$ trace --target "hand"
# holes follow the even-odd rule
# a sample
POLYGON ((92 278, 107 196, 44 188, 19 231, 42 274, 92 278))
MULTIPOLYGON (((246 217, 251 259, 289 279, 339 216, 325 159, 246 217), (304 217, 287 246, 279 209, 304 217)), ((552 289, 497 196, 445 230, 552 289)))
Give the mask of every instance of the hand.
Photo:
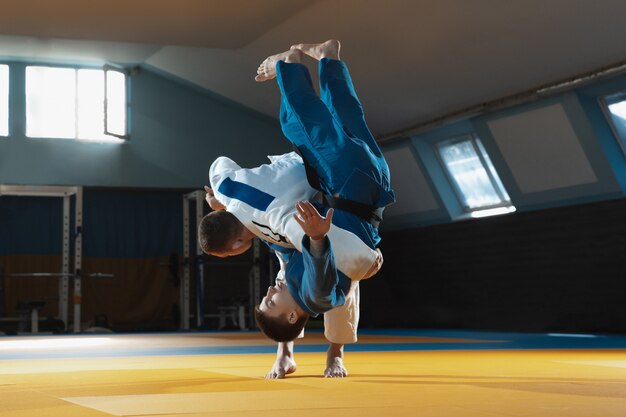
POLYGON ((205 198, 205 199, 212 210, 216 211, 220 210, 224 210, 226 207, 215 198, 213 190, 209 187, 204 185, 204 189, 207 194, 205 198))
POLYGON ((334 211, 332 208, 328 210, 326 217, 321 216, 312 204, 308 201, 299 201, 295 207, 299 214, 294 214, 294 218, 302 228, 305 233, 313 240, 319 240, 323 239, 330 229, 332 223, 332 219, 334 211))

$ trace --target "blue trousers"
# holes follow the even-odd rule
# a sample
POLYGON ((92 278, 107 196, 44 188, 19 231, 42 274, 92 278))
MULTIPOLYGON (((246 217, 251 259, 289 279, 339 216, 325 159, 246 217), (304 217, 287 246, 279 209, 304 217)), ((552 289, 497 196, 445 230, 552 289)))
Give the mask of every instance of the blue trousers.
MULTIPOLYGON (((326 193, 382 209, 395 200, 389 179, 389 169, 381 151, 365 122, 362 108, 355 91, 347 68, 342 61, 323 59, 319 62, 320 96, 315 92, 307 68, 301 64, 277 63, 277 81, 281 91, 280 123, 284 134, 299 150, 303 157, 316 173, 322 190, 326 193)), ((336 270, 332 250, 328 250, 325 258, 312 257, 304 245, 303 253, 292 250, 284 255, 289 257, 285 274, 290 293, 302 308, 315 316, 343 304, 352 282, 348 277, 336 270)), ((377 228, 367 221, 349 212, 337 208, 332 221, 337 226, 354 233, 371 248, 375 248, 380 240, 377 228)), ((324 215, 326 207, 318 207, 324 215)))
POLYGON ((324 58, 319 63, 320 97, 314 90, 310 76, 306 67, 300 64, 290 64, 279 61, 277 67, 277 79, 281 92, 280 122, 284 134, 300 151, 302 155, 318 174, 324 192, 332 195, 337 194, 341 197, 376 207, 383 207, 394 201, 393 194, 391 190, 389 168, 380 150, 365 121, 362 107, 359 101, 346 65, 341 61, 324 58))

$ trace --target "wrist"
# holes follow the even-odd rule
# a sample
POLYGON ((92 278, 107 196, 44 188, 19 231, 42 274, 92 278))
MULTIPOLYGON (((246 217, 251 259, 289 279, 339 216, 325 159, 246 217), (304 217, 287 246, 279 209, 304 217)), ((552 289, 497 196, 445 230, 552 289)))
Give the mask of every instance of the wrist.
POLYGON ((322 257, 327 248, 326 238, 325 234, 321 239, 317 240, 313 240, 310 236, 309 239, 309 249, 312 256, 318 258, 322 257))

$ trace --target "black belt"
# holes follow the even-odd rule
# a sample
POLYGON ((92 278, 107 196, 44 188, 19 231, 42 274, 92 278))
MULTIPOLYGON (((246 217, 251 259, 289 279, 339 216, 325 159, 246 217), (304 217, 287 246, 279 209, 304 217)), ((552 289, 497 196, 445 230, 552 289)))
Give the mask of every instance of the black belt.
POLYGON ((299 149, 294 146, 295 152, 302 157, 308 182, 315 189, 316 189, 322 193, 322 203, 330 208, 334 208, 349 212, 361 218, 370 223, 377 228, 382 220, 382 215, 383 209, 350 200, 345 199, 324 194, 320 180, 320 179, 316 172, 304 157, 299 149))
POLYGON ((322 194, 322 203, 328 207, 345 211, 353 214, 372 224, 374 227, 378 227, 382 219, 383 208, 378 208, 354 201, 332 196, 326 194, 322 194))

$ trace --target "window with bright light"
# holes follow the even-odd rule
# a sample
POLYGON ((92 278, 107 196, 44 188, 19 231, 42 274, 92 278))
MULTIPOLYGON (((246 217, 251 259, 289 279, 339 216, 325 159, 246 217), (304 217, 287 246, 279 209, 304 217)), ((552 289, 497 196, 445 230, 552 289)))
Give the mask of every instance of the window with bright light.
POLYGON ((105 92, 106 96, 105 103, 105 133, 121 137, 126 137, 127 133, 127 109, 126 80, 126 76, 123 72, 105 67, 105 92))
POLYGON ((126 75, 116 70, 114 75, 108 74, 109 71, 97 69, 81 69, 35 66, 27 66, 26 71, 26 136, 31 137, 56 138, 69 138, 101 142, 106 141, 116 141, 127 138, 126 119, 127 108, 126 101, 126 75), (113 81, 105 83, 105 72, 107 80, 112 77, 113 81))
POLYGON ((451 140, 437 144, 437 150, 462 205, 465 211, 473 217, 480 217, 511 212, 516 210, 511 204, 510 199, 484 147, 479 139, 473 136, 466 136, 461 138, 451 140))
POLYGON ((0 65, 0 136, 8 136, 9 132, 9 69, 8 65, 0 65))
POLYGON ((626 92, 621 92, 619 93, 604 97, 600 100, 604 111, 608 119, 612 129, 621 146, 626 154, 626 92))

